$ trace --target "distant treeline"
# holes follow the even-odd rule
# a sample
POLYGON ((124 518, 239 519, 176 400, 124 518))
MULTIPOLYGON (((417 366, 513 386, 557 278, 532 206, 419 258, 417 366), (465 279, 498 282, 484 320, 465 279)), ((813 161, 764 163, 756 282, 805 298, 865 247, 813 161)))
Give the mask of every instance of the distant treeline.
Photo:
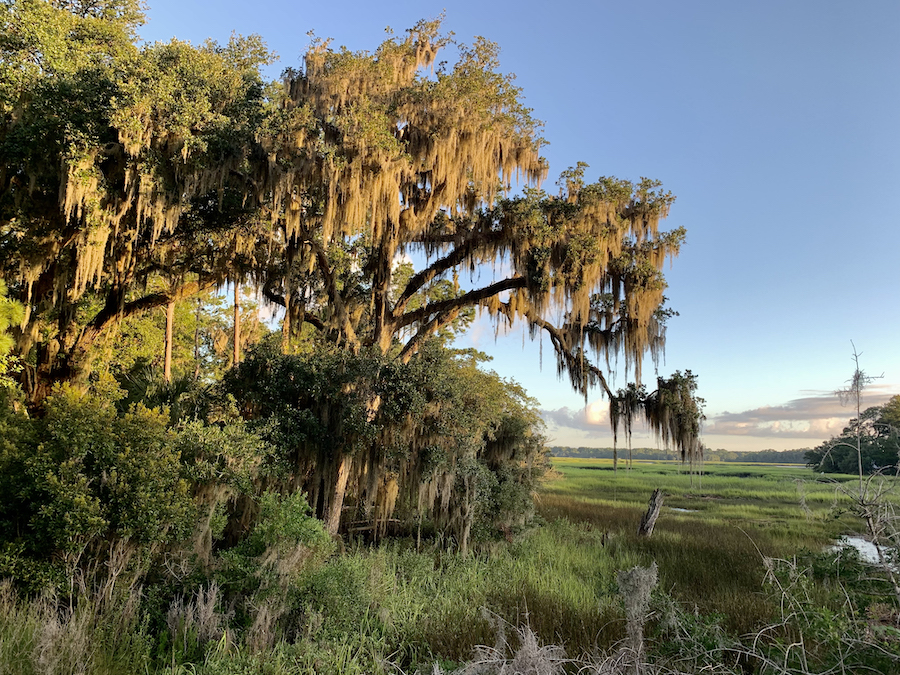
MULTIPOLYGON (((713 450, 707 448, 704 452, 704 461, 747 462, 759 462, 781 464, 806 464, 805 456, 809 449, 802 449, 777 451, 773 449, 768 449, 757 451, 738 452, 721 449, 713 450)), ((613 448, 571 447, 552 446, 550 450, 552 456, 559 457, 612 459, 614 452, 613 448)), ((679 458, 676 454, 670 451, 653 448, 634 448, 631 452, 632 459, 651 460, 673 460, 679 458)), ((628 450, 619 448, 618 455, 620 460, 628 458, 628 450)))

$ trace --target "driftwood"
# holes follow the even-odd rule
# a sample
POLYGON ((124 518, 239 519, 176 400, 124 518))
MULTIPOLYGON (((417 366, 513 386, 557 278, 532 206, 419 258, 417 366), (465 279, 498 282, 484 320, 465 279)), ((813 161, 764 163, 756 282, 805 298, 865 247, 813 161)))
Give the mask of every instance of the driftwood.
POLYGON ((638 532, 639 536, 651 536, 657 519, 659 515, 663 502, 663 493, 658 487, 653 493, 650 499, 647 512, 642 517, 638 532))

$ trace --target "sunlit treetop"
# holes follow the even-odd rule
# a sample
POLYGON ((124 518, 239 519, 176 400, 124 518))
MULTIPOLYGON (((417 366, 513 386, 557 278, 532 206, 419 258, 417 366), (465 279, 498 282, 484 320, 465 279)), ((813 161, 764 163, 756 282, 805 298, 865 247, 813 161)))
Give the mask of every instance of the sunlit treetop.
POLYGON ((248 279, 286 309, 286 336, 308 322, 325 338, 354 351, 369 347, 409 360, 428 339, 474 309, 488 312, 497 323, 524 321, 534 334, 547 332, 556 351, 559 368, 579 391, 607 384, 603 373, 622 357, 639 378, 642 356, 662 350, 665 332, 663 261, 677 254, 685 232, 658 229, 675 198, 653 180, 585 179, 586 163, 562 173, 558 195, 540 189, 548 169, 540 154, 542 126, 523 103, 521 90, 500 70, 497 45, 480 38, 466 46, 441 33, 440 21, 424 21, 371 52, 356 52, 313 38, 301 69, 286 71, 282 84, 264 84, 258 68, 272 58, 259 37, 234 37, 227 45, 172 42, 136 47, 134 31, 142 19, 138 3, 53 3, 36 0, 4 2, 0 38, 3 97, 0 142, 5 160, 0 177, 0 267, 13 296, 26 306, 18 343, 23 354, 37 348, 36 370, 49 380, 73 375, 95 336, 119 319, 229 279, 248 279), (402 255, 419 252, 427 261, 415 274, 396 274, 402 255), (464 285, 484 264, 498 271, 487 286, 464 285), (165 278, 168 292, 145 292, 152 276, 165 278), (452 46, 458 56, 451 65, 438 60, 452 46), (96 313, 84 318, 87 297, 96 313))
POLYGON ((315 250, 342 241, 361 240, 365 250, 357 263, 366 273, 365 311, 353 312, 353 299, 325 286, 335 325, 350 345, 372 343, 387 351, 400 331, 413 333, 401 350, 406 357, 464 306, 477 306, 503 321, 526 320, 534 331, 548 330, 560 356, 560 367, 580 390, 603 381, 601 372, 585 363, 584 347, 606 358, 623 352, 627 365, 639 370, 642 354, 662 348, 663 261, 677 252, 684 232, 659 233, 658 225, 675 199, 654 181, 630 182, 608 177, 587 185, 584 163, 562 174, 560 195, 550 195, 539 188, 547 167, 539 153, 542 127, 532 116, 511 76, 498 73, 498 46, 479 38, 472 46, 456 45, 460 57, 454 65, 431 68, 451 38, 440 35, 438 22, 421 22, 404 39, 390 38, 373 53, 331 49, 328 42, 314 41, 305 58, 305 71, 288 71, 277 116, 269 117, 265 143, 269 161, 261 193, 271 197, 271 217, 283 220, 285 238, 304 242, 307 266, 325 258, 315 250), (495 264, 507 260, 511 273, 489 285, 411 310, 409 302, 422 288, 440 278, 462 278, 483 264, 495 264), (399 254, 419 250, 428 257, 428 265, 391 296, 393 262, 399 254), (509 198, 506 190, 520 180, 525 196, 509 198))

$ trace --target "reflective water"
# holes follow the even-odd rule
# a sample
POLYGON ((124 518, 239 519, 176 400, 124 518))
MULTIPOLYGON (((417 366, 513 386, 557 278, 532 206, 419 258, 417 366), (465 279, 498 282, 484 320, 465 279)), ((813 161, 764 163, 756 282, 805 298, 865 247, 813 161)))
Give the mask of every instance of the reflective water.
MULTIPOLYGON (((874 564, 879 564, 878 548, 871 542, 860 536, 843 535, 839 538, 831 550, 838 550, 849 547, 858 551, 862 560, 874 564)), ((883 559, 888 559, 888 549, 880 546, 883 559)))

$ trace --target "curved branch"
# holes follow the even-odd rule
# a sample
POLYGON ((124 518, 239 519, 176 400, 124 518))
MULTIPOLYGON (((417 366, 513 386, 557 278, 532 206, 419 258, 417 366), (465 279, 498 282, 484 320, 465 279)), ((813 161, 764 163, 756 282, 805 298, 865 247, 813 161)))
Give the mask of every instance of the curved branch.
POLYGON ((399 317, 396 324, 398 328, 403 328, 417 322, 427 320, 431 317, 438 316, 453 311, 458 311, 466 307, 481 304, 486 300, 505 291, 525 288, 526 282, 525 277, 510 277, 483 288, 470 291, 460 296, 446 300, 430 303, 421 308, 404 314, 399 317))
POLYGON ((311 248, 316 257, 318 266, 321 273, 330 300, 339 318, 348 343, 355 352, 359 347, 359 341, 342 298, 338 290, 334 275, 328 260, 327 253, 321 245, 306 233, 304 233, 306 242, 311 248))
MULTIPOLYGON (((484 247, 502 239, 503 233, 498 230, 485 235, 479 234, 477 238, 470 237, 460 244, 446 256, 435 261, 430 265, 410 278, 403 292, 395 304, 394 313, 395 318, 400 316, 410 300, 423 286, 442 274, 462 263, 475 252, 477 248, 484 247)), ((460 235, 448 235, 445 243, 458 243, 460 235)))
POLYGON ((123 304, 120 308, 115 302, 108 302, 104 307, 86 326, 83 335, 89 332, 99 334, 113 324, 123 319, 167 304, 173 301, 177 302, 185 298, 210 289, 216 286, 219 281, 216 277, 182 284, 174 292, 166 293, 153 293, 123 304))
MULTIPOLYGON (((546 332, 550 338, 558 357, 565 365, 565 370, 569 373, 573 383, 587 396, 587 391, 583 375, 588 374, 596 379, 607 396, 612 398, 613 394, 602 371, 588 360, 583 353, 583 346, 579 345, 579 353, 573 353, 574 345, 571 345, 571 337, 566 331, 555 326, 532 311, 527 311, 525 317, 531 325, 546 332), (575 375, 581 375, 580 382, 576 382, 575 375)), ((511 314, 507 309, 506 314, 511 314)))
POLYGON ((303 322, 311 325, 315 328, 320 331, 324 331, 326 327, 324 322, 316 316, 304 313, 302 317, 303 322))
POLYGON ((285 297, 274 292, 272 288, 273 279, 269 276, 263 285, 262 290, 263 295, 270 303, 286 308, 286 302, 285 297))
POLYGON ((460 309, 455 309, 445 314, 436 316, 419 330, 406 344, 401 351, 398 358, 403 362, 406 363, 426 339, 454 321, 458 316, 460 309))

